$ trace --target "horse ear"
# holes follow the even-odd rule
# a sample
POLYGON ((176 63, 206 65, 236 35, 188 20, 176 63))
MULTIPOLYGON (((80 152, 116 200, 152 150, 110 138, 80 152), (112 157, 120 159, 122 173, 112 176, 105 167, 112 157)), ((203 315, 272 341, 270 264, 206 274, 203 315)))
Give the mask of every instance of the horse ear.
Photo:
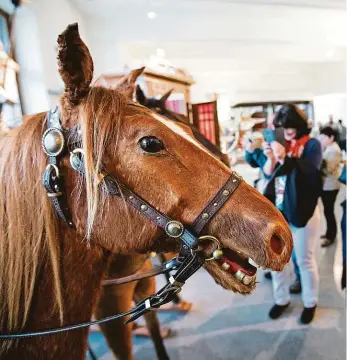
POLYGON ((143 91, 139 85, 137 85, 136 90, 136 99, 138 103, 144 106, 146 106, 148 104, 148 100, 146 96, 143 91))
POLYGON ((172 89, 170 90, 163 95, 162 96, 160 100, 160 103, 161 101, 164 105, 166 101, 169 97, 173 91, 175 89, 172 89))
POLYGON ((130 71, 126 76, 122 78, 120 82, 117 85, 116 89, 126 96, 128 98, 132 100, 133 99, 133 95, 135 88, 135 83, 137 79, 142 73, 144 71, 145 67, 141 67, 141 68, 130 71))
POLYGON ((93 76, 93 60, 87 47, 80 37, 78 29, 78 24, 74 23, 69 25, 64 32, 58 36, 58 57, 57 55, 59 72, 65 84, 65 96, 72 104, 76 104, 88 94, 93 76))

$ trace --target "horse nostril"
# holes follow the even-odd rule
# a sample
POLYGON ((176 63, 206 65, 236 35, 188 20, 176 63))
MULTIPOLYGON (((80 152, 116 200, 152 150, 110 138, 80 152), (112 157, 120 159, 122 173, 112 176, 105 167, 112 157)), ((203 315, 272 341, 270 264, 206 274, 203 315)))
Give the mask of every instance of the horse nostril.
POLYGON ((270 242, 270 246, 272 250, 273 251, 277 254, 279 255, 283 252, 284 248, 285 245, 283 240, 278 236, 275 233, 271 238, 270 242))

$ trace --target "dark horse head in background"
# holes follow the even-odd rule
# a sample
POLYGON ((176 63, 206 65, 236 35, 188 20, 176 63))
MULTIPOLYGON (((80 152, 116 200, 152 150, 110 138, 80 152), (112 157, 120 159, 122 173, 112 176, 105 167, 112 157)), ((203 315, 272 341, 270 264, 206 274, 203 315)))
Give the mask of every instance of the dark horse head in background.
POLYGON ((169 97, 173 90, 172 89, 166 93, 159 99, 152 97, 146 97, 146 96, 139 85, 137 85, 136 90, 136 100, 142 105, 153 110, 162 115, 174 121, 182 123, 189 126, 191 129, 195 138, 211 152, 215 156, 219 159, 230 168, 230 163, 227 155, 221 152, 216 145, 211 142, 202 134, 199 131, 195 126, 190 123, 188 117, 181 114, 176 113, 172 111, 166 107, 166 101, 169 97))

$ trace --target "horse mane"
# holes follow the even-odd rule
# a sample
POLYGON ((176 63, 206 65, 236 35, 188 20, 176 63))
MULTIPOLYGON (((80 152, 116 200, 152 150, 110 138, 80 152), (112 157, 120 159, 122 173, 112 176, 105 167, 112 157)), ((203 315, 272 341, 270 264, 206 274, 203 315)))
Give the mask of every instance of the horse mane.
POLYGON ((46 261, 50 262, 53 274, 58 308, 62 309, 61 294, 59 283, 59 265, 58 261, 59 245, 57 241, 57 230, 55 218, 40 180, 47 162, 46 155, 42 152, 41 141, 45 117, 42 113, 27 120, 19 127, 0 135, 0 280, 0 328, 12 331, 23 328, 27 320, 34 293, 36 279, 40 268, 46 261))
MULTIPOLYGON (((0 298, 0 326, 2 330, 13 331, 21 329, 26 325, 37 287, 36 283, 41 268, 48 265, 53 274, 44 274, 52 278, 55 300, 54 306, 59 312, 61 322, 63 322, 63 304, 60 269, 60 243, 58 233, 58 222, 53 208, 41 183, 41 177, 47 164, 47 157, 41 148, 41 138, 45 128, 45 112, 29 118, 19 127, 6 134, 0 134, 0 298)), ((92 87, 78 109, 78 120, 82 135, 83 148, 85 152, 85 183, 86 193, 88 208, 88 217, 85 237, 90 239, 97 214, 101 204, 105 199, 98 187, 98 175, 103 169, 102 161, 105 155, 106 145, 112 141, 112 148, 116 149, 116 142, 118 131, 126 104, 126 99, 118 91, 99 87, 92 87)), ((67 100, 62 98, 62 112, 63 124, 66 120, 71 121, 72 114, 76 113, 67 100)), ((66 226, 61 223, 60 228, 66 226)))

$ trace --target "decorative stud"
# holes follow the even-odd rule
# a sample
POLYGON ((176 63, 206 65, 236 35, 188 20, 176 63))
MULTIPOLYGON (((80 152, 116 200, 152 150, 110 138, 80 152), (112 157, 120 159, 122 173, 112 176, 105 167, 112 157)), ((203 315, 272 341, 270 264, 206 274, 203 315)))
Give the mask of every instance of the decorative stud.
POLYGON ((233 183, 237 182, 237 179, 233 179, 232 181, 233 183))
POLYGON ((48 128, 43 135, 42 140, 42 146, 45 153, 49 156, 58 156, 63 150, 65 145, 65 141, 64 136, 61 130, 56 128, 48 128))
POLYGON ((209 214, 207 213, 203 213, 202 215, 202 219, 207 219, 209 216, 209 214))
POLYGON ((134 197, 133 196, 129 196, 129 200, 133 200, 134 197))
POLYGON ((219 203, 214 203, 213 205, 215 208, 218 204, 219 203))
POLYGON ((165 229, 166 233, 170 236, 176 238, 180 237, 183 234, 184 230, 184 225, 177 221, 170 221, 166 224, 165 229))
POLYGON ((223 256, 223 251, 221 249, 218 249, 214 250, 213 254, 213 258, 216 260, 218 260, 222 258, 223 256))
POLYGON ((159 220, 161 219, 160 216, 157 216, 156 219, 159 220))
POLYGON ((230 191, 228 190, 224 190, 222 194, 225 196, 228 196, 230 193, 230 191))
POLYGON ((144 204, 142 204, 140 208, 141 208, 142 211, 146 211, 148 208, 148 206, 144 204))

